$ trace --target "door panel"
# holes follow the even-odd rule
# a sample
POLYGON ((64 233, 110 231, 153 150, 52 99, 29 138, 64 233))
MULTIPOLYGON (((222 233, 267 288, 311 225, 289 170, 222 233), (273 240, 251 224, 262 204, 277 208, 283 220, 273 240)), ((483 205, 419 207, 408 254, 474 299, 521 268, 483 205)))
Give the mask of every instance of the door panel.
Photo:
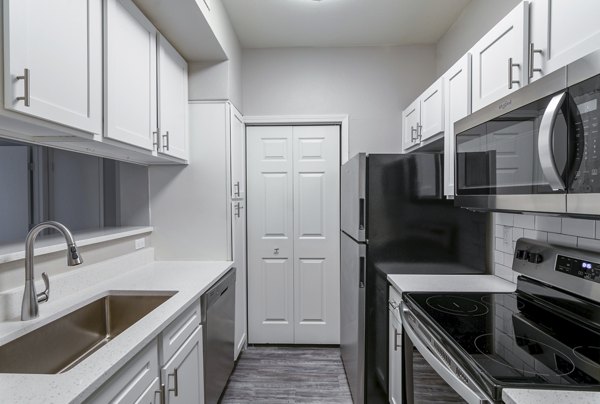
POLYGON ((293 284, 293 232, 292 127, 248 127, 247 132, 247 144, 248 164, 247 171, 248 181, 251 191, 248 195, 247 205, 249 210, 248 221, 248 335, 249 343, 293 343, 293 284))
POLYGON ((247 339, 247 277, 246 254, 246 213, 245 204, 243 200, 232 202, 232 221, 233 233, 232 240, 233 244, 232 248, 233 252, 234 267, 236 268, 236 295, 235 302, 236 306, 235 315, 235 349, 234 358, 236 359, 246 343, 247 339))
POLYGON ((418 136, 418 125, 420 125, 421 117, 420 99, 416 99, 406 110, 403 111, 403 148, 405 151, 420 143, 419 142, 418 136))
POLYGON ((425 91, 421 97, 421 125, 419 133, 419 141, 424 141, 437 135, 444 132, 444 110, 443 87, 443 79, 440 78, 429 88, 425 91))
POLYGON ((295 343, 318 343, 335 344, 339 343, 340 324, 339 319, 339 219, 339 166, 339 126, 297 126, 293 128, 294 153, 294 235, 295 343))
POLYGON ((344 202, 341 206, 341 230, 356 240, 361 242, 365 241, 366 225, 367 227, 366 218, 366 153, 359 153, 347 162, 341 168, 341 177, 340 194, 344 202))

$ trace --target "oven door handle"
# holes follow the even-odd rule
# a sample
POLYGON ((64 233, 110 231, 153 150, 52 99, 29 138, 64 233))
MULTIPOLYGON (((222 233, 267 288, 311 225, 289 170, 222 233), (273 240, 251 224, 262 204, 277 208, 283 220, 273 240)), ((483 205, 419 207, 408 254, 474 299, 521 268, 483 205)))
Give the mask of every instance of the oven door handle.
POLYGON ((554 96, 550 101, 543 115, 540 125, 538 143, 538 151, 539 159, 543 173, 553 191, 561 191, 565 190, 565 184, 562 177, 559 172, 555 162, 554 155, 553 143, 556 120, 568 93, 564 92, 554 96))
MULTIPOLYGON (((469 404, 487 404, 493 402, 484 393, 474 388, 476 386, 469 386, 459 379, 457 375, 434 354, 430 348, 419 338, 418 334, 411 325, 411 318, 415 318, 410 309, 408 309, 403 301, 401 313, 403 330, 410 339, 413 345, 419 352, 427 362, 446 382, 453 389, 469 404)), ((441 343, 437 343, 441 348, 441 343)), ((472 381, 468 382, 473 385, 472 381)), ((409 404, 412 401, 408 400, 409 404)))

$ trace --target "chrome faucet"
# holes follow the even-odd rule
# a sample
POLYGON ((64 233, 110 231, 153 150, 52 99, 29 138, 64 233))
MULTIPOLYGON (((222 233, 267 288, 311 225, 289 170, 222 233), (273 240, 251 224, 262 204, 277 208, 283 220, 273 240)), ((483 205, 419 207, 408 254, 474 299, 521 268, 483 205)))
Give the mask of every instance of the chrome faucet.
POLYGON ((45 273, 41 274, 45 284, 45 291, 38 294, 36 292, 34 282, 34 243, 36 238, 40 232, 48 228, 52 228, 60 232, 66 240, 67 244, 67 266, 74 266, 84 263, 78 252, 76 244, 70 231, 63 224, 53 221, 47 221, 39 224, 33 227, 29 232, 26 238, 25 245, 25 286, 22 304, 21 317, 22 321, 33 319, 39 317, 39 310, 38 303, 48 301, 50 288, 48 275, 45 273))

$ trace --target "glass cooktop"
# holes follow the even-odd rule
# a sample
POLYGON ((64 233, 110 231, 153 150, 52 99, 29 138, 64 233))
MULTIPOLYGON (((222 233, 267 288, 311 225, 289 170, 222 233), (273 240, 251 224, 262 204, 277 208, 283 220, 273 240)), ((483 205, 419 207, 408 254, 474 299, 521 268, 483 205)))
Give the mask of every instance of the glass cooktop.
POLYGON ((484 294, 480 293, 406 293, 405 297, 408 304, 425 325, 469 372, 484 385, 491 395, 497 397, 503 387, 577 388, 600 390, 600 329, 596 324, 600 311, 595 304, 571 300, 562 296, 549 296, 546 302, 523 293, 484 294), (577 309, 576 315, 570 316, 570 309, 577 309), (562 306, 547 305, 553 300, 562 306))

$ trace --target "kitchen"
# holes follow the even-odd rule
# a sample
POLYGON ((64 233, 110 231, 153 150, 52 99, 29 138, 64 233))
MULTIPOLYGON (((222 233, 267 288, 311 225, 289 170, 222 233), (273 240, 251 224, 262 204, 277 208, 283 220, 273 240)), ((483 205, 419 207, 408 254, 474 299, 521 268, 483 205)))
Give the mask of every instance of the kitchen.
POLYGON ((509 403, 598 402, 600 398, 598 347, 600 216, 595 198, 596 118, 600 7, 592 0, 429 0, 425 1, 295 0, 91 0, 87 1, 3 0, 3 106, 0 110, 2 204, 0 242, 0 396, 2 403, 49 402, 191 403, 242 402, 504 402, 509 403), (268 360, 282 351, 281 370, 268 360), (302 374, 310 354, 318 359, 302 374), (425 368, 425 390, 418 378, 425 368))

